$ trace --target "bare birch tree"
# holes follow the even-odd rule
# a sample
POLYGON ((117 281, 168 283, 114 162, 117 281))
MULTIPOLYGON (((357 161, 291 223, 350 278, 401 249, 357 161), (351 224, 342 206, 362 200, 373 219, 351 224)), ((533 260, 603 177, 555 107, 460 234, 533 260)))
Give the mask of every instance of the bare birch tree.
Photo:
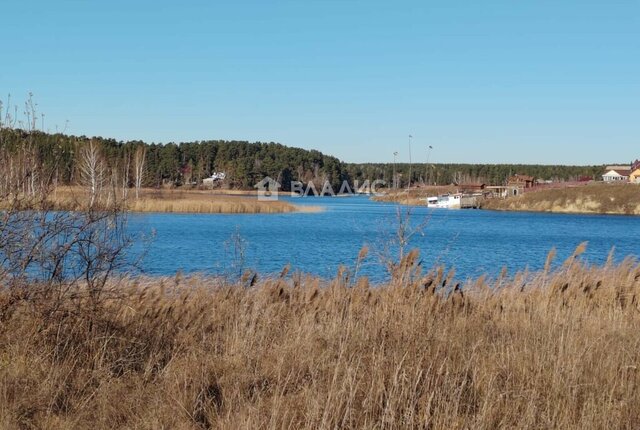
POLYGON ((91 140, 82 146, 80 150, 79 168, 81 177, 84 185, 88 187, 90 195, 89 208, 93 207, 100 193, 106 177, 106 167, 99 144, 93 140, 91 140))
POLYGON ((145 174, 146 152, 146 148, 143 144, 136 149, 134 156, 134 176, 136 195, 136 199, 140 198, 139 197, 139 193, 143 183, 145 174))
POLYGON ((122 200, 126 202, 128 197, 129 187, 130 172, 131 166, 131 153, 130 149, 125 149, 123 164, 122 187, 122 200))

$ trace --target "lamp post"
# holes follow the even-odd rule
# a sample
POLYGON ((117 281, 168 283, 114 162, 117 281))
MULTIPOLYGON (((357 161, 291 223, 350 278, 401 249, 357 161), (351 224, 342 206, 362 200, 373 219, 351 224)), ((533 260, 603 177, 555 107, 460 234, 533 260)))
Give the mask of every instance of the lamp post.
POLYGON ((396 168, 396 158, 398 154, 398 153, 396 150, 393 154, 394 156, 393 171, 392 184, 392 188, 396 189, 397 187, 396 168))
POLYGON ((430 145, 428 146, 427 155, 426 170, 425 175, 425 179, 426 185, 429 185, 429 163, 431 150, 434 148, 430 145))
POLYGON ((409 164, 410 164, 409 168, 409 172, 408 185, 407 189, 410 189, 411 185, 412 169, 411 149, 411 144, 412 136, 410 133, 408 137, 409 139, 409 164))

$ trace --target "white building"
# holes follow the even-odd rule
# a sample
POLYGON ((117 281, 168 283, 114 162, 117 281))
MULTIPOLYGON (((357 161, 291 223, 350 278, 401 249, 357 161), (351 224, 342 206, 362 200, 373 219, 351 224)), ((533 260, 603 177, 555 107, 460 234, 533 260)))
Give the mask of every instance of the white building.
POLYGON ((602 175, 604 182, 621 182, 628 181, 630 173, 631 173, 629 169, 612 169, 602 175))
POLYGON ((222 181, 224 181, 226 177, 226 173, 224 172, 214 172, 211 177, 210 177, 203 179, 203 186, 208 187, 213 187, 214 183, 222 181))

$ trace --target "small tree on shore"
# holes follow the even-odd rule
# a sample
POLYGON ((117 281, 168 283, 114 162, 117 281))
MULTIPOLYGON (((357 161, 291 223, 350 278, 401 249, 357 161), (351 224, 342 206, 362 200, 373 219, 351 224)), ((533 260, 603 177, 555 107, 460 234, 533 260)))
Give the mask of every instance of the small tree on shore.
POLYGON ((92 208, 99 196, 107 176, 107 171, 106 167, 100 146, 95 140, 91 140, 82 146, 79 152, 80 159, 79 162, 79 168, 83 184, 89 188, 89 207, 92 208))
POLYGON ((135 187, 136 199, 139 199, 139 193, 143 183, 145 175, 146 151, 146 146, 142 145, 136 149, 134 156, 134 175, 135 187))
POLYGON ((123 163, 122 187, 122 198, 125 202, 128 197, 129 188, 129 184, 131 165, 131 153, 130 149, 126 149, 125 151, 123 163))

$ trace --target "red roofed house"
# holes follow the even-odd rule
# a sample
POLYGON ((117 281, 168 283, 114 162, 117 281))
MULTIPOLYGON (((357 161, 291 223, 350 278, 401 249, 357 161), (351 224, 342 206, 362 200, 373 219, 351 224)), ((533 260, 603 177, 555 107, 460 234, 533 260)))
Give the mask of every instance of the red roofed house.
POLYGON ((531 176, 525 175, 521 175, 517 174, 508 178, 508 185, 511 186, 521 188, 530 188, 534 186, 535 182, 535 178, 531 176))
POLYGON ((602 175, 603 181, 611 183, 614 182, 623 182, 629 180, 629 176, 632 171, 628 166, 608 166, 607 172, 602 175))
POLYGON ((461 184, 458 186, 458 190, 463 193, 469 193, 480 192, 484 190, 486 186, 486 184, 482 183, 467 183, 465 184, 461 184))

